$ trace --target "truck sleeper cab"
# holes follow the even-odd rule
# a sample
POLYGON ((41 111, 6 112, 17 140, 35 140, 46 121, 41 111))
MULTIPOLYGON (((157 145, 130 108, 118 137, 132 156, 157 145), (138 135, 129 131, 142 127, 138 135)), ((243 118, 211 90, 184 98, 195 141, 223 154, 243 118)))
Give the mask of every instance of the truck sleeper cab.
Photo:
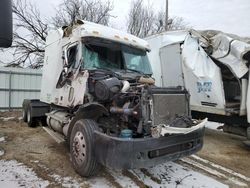
POLYGON ((147 42, 128 34, 100 25, 84 21, 79 21, 76 25, 50 33, 47 38, 47 47, 45 51, 41 95, 40 101, 34 100, 25 100, 23 104, 24 118, 30 126, 35 125, 29 122, 37 119, 46 117, 48 128, 54 133, 59 133, 69 144, 73 167, 81 176, 91 176, 97 172, 99 164, 114 168, 125 169, 152 166, 166 161, 173 160, 192 154, 201 149, 203 144, 204 126, 207 120, 195 121, 190 118, 189 101, 189 93, 183 88, 160 88, 155 86, 151 68, 147 55, 149 48, 147 42))

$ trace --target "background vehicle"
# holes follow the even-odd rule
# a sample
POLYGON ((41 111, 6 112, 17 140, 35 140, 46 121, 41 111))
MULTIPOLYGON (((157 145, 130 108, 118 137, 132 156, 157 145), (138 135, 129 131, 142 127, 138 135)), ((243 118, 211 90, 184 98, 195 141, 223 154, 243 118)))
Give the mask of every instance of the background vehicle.
POLYGON ((187 88, 190 93, 190 105, 193 117, 200 118, 207 117, 212 120, 227 123, 224 127, 225 131, 247 136, 247 127, 248 129, 248 137, 250 137, 249 132, 250 112, 249 108, 250 104, 249 95, 249 74, 250 48, 249 39, 243 38, 237 36, 216 31, 208 31, 198 32, 193 30, 191 31, 186 31, 168 32, 146 38, 153 50, 149 54, 150 61, 153 66, 153 75, 156 79, 156 85, 164 87, 174 87, 178 86, 187 88))
POLYGON ((181 157, 189 155, 201 149, 203 143, 204 125, 206 120, 199 122, 191 120, 189 108, 189 95, 185 89, 179 88, 160 88, 154 86, 154 80, 151 76, 152 72, 147 56, 149 49, 148 43, 136 37, 108 27, 80 20, 75 25, 49 32, 47 39, 40 100, 23 100, 23 119, 31 126, 35 126, 37 120, 41 120, 45 125, 45 118, 48 125, 47 131, 54 136, 60 135, 68 141, 73 165, 76 171, 83 176, 89 176, 94 174, 98 168, 99 164, 116 168, 136 168, 150 166, 169 160, 174 160, 181 157))

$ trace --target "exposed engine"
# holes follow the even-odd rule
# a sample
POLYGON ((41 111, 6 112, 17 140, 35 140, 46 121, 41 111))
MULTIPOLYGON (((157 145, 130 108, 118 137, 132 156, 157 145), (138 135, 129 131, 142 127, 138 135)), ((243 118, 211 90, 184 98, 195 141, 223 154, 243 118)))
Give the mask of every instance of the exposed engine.
MULTIPOLYGON (((154 85, 154 79, 148 76, 143 76, 139 75, 130 77, 125 73, 118 75, 113 72, 109 72, 100 70, 90 72, 88 80, 88 89, 84 97, 84 104, 89 104, 96 102, 104 107, 109 113, 96 119, 103 132, 111 136, 131 138, 138 138, 150 136, 159 137, 159 133, 162 126, 188 127, 193 125, 189 116, 188 93, 181 88, 159 88, 154 85)), ((52 129, 65 135, 67 135, 69 124, 73 117, 67 112, 61 109, 52 111, 48 114, 47 123, 52 129)))
POLYGON ((114 136, 123 137, 131 137, 135 138, 140 137, 151 136, 152 126, 156 124, 162 124, 160 123, 168 124, 176 118, 177 114, 188 115, 188 104, 187 91, 186 93, 179 89, 181 95, 179 98, 175 96, 175 101, 172 105, 171 103, 171 93, 176 92, 177 88, 167 89, 160 89, 154 86, 154 80, 148 76, 139 76, 135 78, 129 78, 123 75, 121 76, 110 74, 103 74, 100 72, 95 72, 90 75, 88 83, 89 89, 89 93, 93 96, 93 100, 102 104, 109 111, 109 115, 99 118, 98 122, 104 133, 114 136), (177 112, 173 108, 178 108, 178 100, 183 99, 180 104, 182 105, 176 114, 167 111, 172 108, 173 112, 177 112), (164 105, 157 104, 158 108, 154 107, 154 103, 160 103, 159 99, 164 105), (159 112, 163 110, 165 113, 159 112), (156 109, 161 107, 162 109, 156 109), (165 99, 168 101, 163 101, 165 99))

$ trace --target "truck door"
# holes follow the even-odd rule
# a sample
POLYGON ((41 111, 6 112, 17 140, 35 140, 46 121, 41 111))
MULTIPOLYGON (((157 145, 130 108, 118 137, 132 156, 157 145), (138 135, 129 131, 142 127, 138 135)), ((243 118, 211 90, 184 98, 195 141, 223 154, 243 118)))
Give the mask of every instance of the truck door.
POLYGON ((63 49, 64 53, 64 69, 61 74, 57 84, 58 94, 58 98, 59 100, 57 104, 61 105, 59 106, 71 107, 82 104, 83 102, 84 94, 86 89, 86 85, 88 77, 88 72, 86 71, 81 71, 79 70, 81 62, 81 47, 80 43, 73 43, 73 44, 69 46, 65 46, 63 49))
POLYGON ((183 77, 181 62, 181 44, 179 43, 175 44, 172 44, 161 48, 159 54, 161 62, 162 84, 163 87, 169 87, 184 86, 184 82, 183 77))

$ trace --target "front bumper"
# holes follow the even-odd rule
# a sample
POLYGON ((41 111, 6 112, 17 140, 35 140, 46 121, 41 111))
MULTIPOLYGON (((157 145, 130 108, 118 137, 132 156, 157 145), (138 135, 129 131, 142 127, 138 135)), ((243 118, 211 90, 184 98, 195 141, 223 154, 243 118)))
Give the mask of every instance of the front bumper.
POLYGON ((153 166, 157 164, 175 160, 192 154, 200 150, 203 146, 204 126, 187 134, 183 134, 171 135, 158 138, 146 138, 128 139, 112 137, 105 134, 99 132, 95 132, 95 152, 98 162, 108 167, 119 169, 130 169, 148 167, 153 166))

